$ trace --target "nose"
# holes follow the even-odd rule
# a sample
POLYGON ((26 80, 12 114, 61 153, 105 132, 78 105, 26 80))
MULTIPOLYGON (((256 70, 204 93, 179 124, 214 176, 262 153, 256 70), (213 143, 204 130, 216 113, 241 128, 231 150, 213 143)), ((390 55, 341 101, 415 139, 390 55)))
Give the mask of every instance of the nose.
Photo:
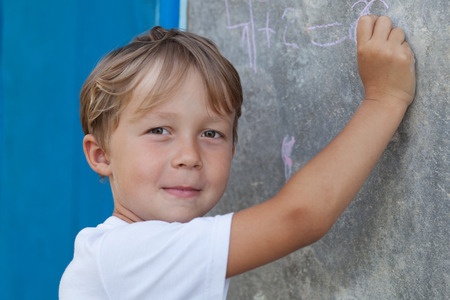
POLYGON ((175 168, 197 169, 201 169, 203 165, 201 157, 200 148, 199 144, 195 140, 191 140, 183 139, 178 142, 176 151, 174 156, 172 160, 172 166, 175 168))

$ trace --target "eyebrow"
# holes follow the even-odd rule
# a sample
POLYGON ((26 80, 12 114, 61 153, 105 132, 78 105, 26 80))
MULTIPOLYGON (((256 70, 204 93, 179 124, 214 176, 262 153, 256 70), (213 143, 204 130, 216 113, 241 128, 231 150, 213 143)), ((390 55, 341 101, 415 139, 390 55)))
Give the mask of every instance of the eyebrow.
MULTIPOLYGON (((129 120, 132 122, 137 122, 143 119, 152 118, 156 117, 159 118, 164 119, 175 120, 179 117, 176 113, 168 112, 163 112, 155 110, 151 110, 145 113, 135 112, 134 116, 129 120)), ((216 123, 223 121, 227 121, 228 115, 224 115, 212 112, 211 111, 208 115, 210 120, 209 121, 216 123)))
POLYGON ((167 112, 160 112, 152 110, 150 110, 144 113, 141 111, 135 111, 133 115, 130 119, 131 122, 138 122, 138 121, 152 117, 152 118, 157 117, 163 119, 176 119, 176 115, 175 113, 167 112))

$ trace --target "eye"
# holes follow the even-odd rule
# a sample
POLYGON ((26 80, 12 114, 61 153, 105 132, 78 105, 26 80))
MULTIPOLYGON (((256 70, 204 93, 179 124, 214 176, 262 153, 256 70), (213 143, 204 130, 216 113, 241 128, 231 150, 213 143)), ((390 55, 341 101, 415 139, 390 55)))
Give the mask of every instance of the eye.
POLYGON ((153 128, 148 131, 148 133, 153 134, 161 135, 165 134, 169 134, 168 130, 165 129, 161 127, 155 127, 157 128, 153 128))
POLYGON ((217 131, 213 130, 206 130, 206 131, 202 133, 202 137, 211 138, 219 138, 223 137, 223 135, 217 131))

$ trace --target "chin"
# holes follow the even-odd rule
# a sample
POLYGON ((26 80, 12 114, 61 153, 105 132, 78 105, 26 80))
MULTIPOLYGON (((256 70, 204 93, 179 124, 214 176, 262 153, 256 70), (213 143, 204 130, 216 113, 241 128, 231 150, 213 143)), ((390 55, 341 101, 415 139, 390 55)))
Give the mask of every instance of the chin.
POLYGON ((170 223, 176 223, 174 222, 181 223, 187 223, 200 216, 168 216, 161 221, 164 221, 170 223))

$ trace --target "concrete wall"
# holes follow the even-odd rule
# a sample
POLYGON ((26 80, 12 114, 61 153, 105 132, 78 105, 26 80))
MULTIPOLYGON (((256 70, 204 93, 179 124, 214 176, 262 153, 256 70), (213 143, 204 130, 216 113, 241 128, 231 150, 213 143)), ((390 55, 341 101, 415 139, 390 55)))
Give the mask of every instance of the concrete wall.
POLYGON ((450 294, 450 270, 449 249, 450 245, 449 146, 449 54, 449 0, 421 1, 409 0, 359 1, 299 0, 295 1, 219 0, 190 0, 188 12, 188 29, 212 39, 237 68, 241 75, 244 88, 245 102, 239 130, 239 140, 228 192, 213 213, 236 211, 263 201, 277 192, 288 178, 331 140, 345 124, 362 100, 363 90, 357 73, 354 30, 358 16, 368 13, 389 15, 397 25, 404 29, 416 55, 418 80, 416 99, 374 171, 354 201, 331 230, 322 240, 279 261, 233 279, 228 299, 443 299, 450 294))

